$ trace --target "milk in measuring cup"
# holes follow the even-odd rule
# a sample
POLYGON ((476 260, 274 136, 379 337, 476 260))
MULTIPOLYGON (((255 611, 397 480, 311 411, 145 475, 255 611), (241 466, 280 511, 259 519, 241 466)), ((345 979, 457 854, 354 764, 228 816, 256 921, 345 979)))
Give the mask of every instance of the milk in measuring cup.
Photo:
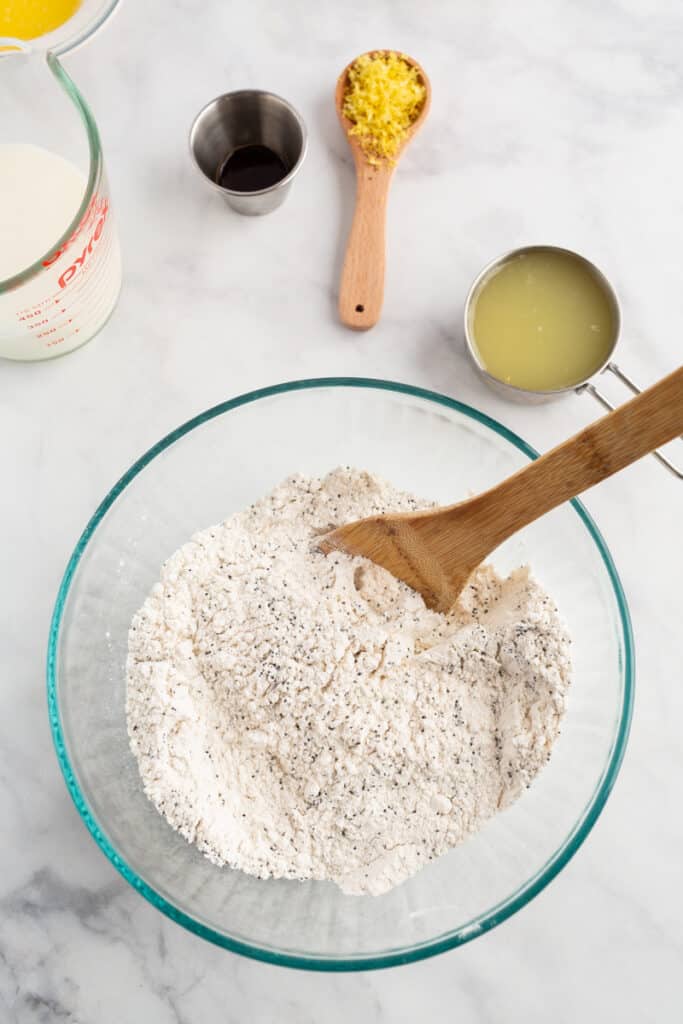
POLYGON ((117 299, 122 279, 118 241, 109 212, 108 192, 104 178, 70 235, 59 243, 77 214, 88 185, 82 172, 72 162, 39 146, 24 144, 1 144, 0 149, 0 356, 17 359, 42 359, 68 352, 91 338, 107 319, 117 299), (39 269, 24 282, 9 288, 8 280, 40 261, 39 269))
POLYGON ((28 267, 47 253, 54 241, 62 236, 76 215, 87 184, 81 171, 65 159, 38 146, 21 144, 0 145, 0 281, 13 276, 28 267))

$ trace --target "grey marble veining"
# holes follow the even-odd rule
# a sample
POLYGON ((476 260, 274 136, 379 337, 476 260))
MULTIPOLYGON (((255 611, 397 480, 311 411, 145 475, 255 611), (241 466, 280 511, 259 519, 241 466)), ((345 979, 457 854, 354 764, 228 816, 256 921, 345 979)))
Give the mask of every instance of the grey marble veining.
POLYGON ((599 822, 578 855, 544 893, 506 924, 464 948, 417 965, 361 975, 317 975, 265 966, 215 949, 166 920, 127 886, 96 848, 71 804, 52 752, 44 699, 44 658, 49 617, 60 576, 77 536, 100 498, 131 461, 173 426, 219 400, 263 384, 304 376, 347 374, 390 377, 440 390, 486 410, 543 450, 568 435, 598 412, 587 396, 532 410, 503 403, 477 379, 464 354, 459 322, 465 289, 482 264, 508 247, 543 239, 575 247, 598 261, 620 292, 625 322, 619 360, 641 381, 650 383, 680 362, 683 123, 683 9, 675 0, 588 2, 344 2, 123 2, 120 12, 91 43, 66 61, 100 123, 124 257, 124 288, 117 312, 97 341, 53 364, 0 366, 2 585, 0 592, 3 676, 0 700, 0 1020, 22 1024, 192 1024, 196 1022, 314 1024, 460 1021, 464 1024, 572 1024, 576 1021, 671 1024, 681 1019, 680 968, 683 951, 683 814, 681 810, 683 688, 680 668, 681 486, 646 459, 586 498, 614 555, 630 601, 637 644, 638 692, 632 736, 622 774, 599 822), (391 202, 386 303, 382 323, 369 334, 352 335, 335 322, 336 283, 352 196, 352 166, 331 105, 335 75, 353 55, 374 46, 402 48, 422 61, 433 82, 433 110, 396 176, 391 202), (244 86, 271 88, 298 105, 311 130, 309 158, 284 208, 265 220, 239 219, 200 186, 187 154, 186 131, 199 106, 221 91, 244 86))

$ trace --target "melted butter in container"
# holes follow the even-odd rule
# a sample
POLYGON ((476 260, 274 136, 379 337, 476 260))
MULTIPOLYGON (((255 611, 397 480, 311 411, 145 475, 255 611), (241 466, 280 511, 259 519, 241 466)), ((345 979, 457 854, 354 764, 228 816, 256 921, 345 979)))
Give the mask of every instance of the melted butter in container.
POLYGON ((45 35, 59 28, 72 17, 81 5, 81 0, 6 0, 0 7, 0 36, 29 40, 45 35))

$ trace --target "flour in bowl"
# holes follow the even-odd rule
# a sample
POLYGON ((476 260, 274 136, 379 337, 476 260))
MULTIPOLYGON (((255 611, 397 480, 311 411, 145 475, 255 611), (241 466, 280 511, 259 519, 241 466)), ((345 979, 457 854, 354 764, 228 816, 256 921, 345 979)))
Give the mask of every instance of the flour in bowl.
POLYGON ((252 507, 198 533, 163 565, 159 582, 133 620, 129 636, 127 710, 129 735, 146 793, 168 822, 218 866, 227 864, 262 878, 331 879, 346 893, 384 893, 463 840, 523 792, 547 760, 558 731, 570 675, 569 639, 553 602, 524 567, 502 580, 490 566, 477 570, 457 607, 448 617, 426 608, 421 597, 373 563, 337 552, 324 557, 316 548, 316 537, 333 526, 365 515, 412 510, 429 505, 362 471, 339 468, 322 479, 292 476, 252 507))

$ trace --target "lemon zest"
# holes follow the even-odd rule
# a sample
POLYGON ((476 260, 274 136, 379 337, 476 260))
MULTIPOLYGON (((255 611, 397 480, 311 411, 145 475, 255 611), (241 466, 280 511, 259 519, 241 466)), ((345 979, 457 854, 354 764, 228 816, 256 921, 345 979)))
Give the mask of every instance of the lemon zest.
POLYGON ((426 89, 417 68, 402 55, 395 52, 382 52, 375 54, 365 54, 358 58, 349 69, 342 112, 352 124, 349 134, 358 137, 360 145, 370 164, 378 165, 385 160, 393 162, 411 126, 420 114, 426 98, 426 89))

